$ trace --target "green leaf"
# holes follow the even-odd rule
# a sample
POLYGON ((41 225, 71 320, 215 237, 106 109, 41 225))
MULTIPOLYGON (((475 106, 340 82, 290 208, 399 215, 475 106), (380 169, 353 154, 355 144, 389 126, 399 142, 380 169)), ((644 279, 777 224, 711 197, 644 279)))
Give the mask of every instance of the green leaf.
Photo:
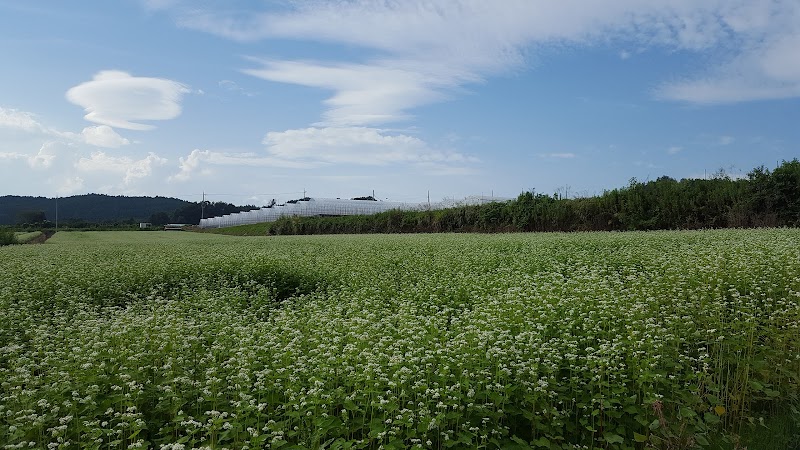
POLYGON ((704 419, 706 423, 711 424, 716 424, 720 423, 720 417, 715 414, 713 414, 708 412, 704 414, 704 419))
POLYGON ((532 441, 533 446, 537 447, 548 448, 550 447, 550 443, 549 439, 545 437, 542 437, 532 441))
POLYGON ((646 442, 647 440, 647 436, 634 432, 634 440, 637 442, 646 442))
POLYGON ((649 425, 649 429, 652 430, 654 430, 660 427, 660 422, 658 419, 654 419, 649 425))
POLYGON ((617 434, 609 432, 604 432, 603 436, 604 436, 605 441, 609 443, 624 443, 624 438, 621 436, 617 434))
POLYGON ((685 407, 681 407, 680 410, 680 415, 685 418, 689 418, 694 417, 697 415, 691 408, 685 407))
POLYGON ((631 405, 627 405, 629 406, 624 407, 623 411, 630 414, 635 414, 639 412, 639 408, 637 406, 631 405))

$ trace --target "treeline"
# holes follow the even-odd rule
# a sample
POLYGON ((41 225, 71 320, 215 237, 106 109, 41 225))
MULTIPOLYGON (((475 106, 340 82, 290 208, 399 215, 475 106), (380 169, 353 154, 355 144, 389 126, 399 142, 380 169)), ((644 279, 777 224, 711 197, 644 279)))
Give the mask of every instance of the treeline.
POLYGON ((54 223, 57 217, 60 223, 75 222, 81 222, 93 224, 104 224, 145 221, 153 214, 160 211, 175 211, 191 202, 179 199, 164 197, 120 196, 113 196, 101 194, 88 194, 65 197, 53 198, 22 196, 0 196, 0 225, 17 225, 34 221, 40 222, 44 220, 54 223))
POLYGON ((596 231, 723 228, 730 227, 800 227, 800 162, 795 158, 772 171, 762 167, 752 170, 745 179, 734 179, 721 172, 710 179, 673 179, 665 176, 645 183, 632 179, 628 186, 605 192, 601 196, 571 199, 531 192, 522 193, 516 200, 432 211, 394 211, 368 216, 322 217, 284 217, 266 226, 266 233, 278 235, 293 234, 384 233, 596 231))
POLYGON ((54 227, 57 219, 59 228, 88 229, 115 229, 138 228, 139 222, 148 222, 158 225, 173 223, 198 224, 202 216, 209 217, 256 209, 254 205, 238 206, 223 202, 191 202, 175 198, 161 197, 144 197, 114 196, 99 194, 86 194, 55 199, 42 197, 8 196, 0 196, 0 226, 5 225, 26 229, 54 227))

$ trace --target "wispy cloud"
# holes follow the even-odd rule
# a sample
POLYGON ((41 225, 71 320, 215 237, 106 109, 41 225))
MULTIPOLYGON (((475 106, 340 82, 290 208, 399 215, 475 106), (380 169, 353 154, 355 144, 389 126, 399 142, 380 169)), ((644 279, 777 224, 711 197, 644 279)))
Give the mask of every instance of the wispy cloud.
POLYGON ((45 142, 39 149, 36 154, 29 154, 17 152, 0 152, 0 160, 4 159, 9 160, 18 160, 25 161, 31 168, 38 169, 46 169, 52 166, 53 163, 57 156, 54 148, 58 144, 54 142, 45 142))
POLYGON ((324 102, 329 108, 324 114, 323 121, 314 125, 325 126, 356 126, 373 125, 409 119, 408 110, 443 98, 442 88, 459 85, 456 73, 449 76, 426 76, 418 72, 398 67, 389 62, 377 62, 370 64, 354 64, 348 63, 330 64, 252 59, 261 68, 244 70, 245 73, 267 80, 297 84, 331 90, 336 93, 324 102))
POLYGON ((183 95, 190 92, 185 85, 168 79, 144 77, 135 77, 123 71, 108 70, 97 73, 91 81, 87 81, 68 90, 66 96, 69 101, 84 108, 87 113, 84 118, 91 122, 112 127, 134 130, 148 130, 156 128, 152 125, 140 123, 140 121, 168 120, 178 117, 181 113, 181 100, 183 95))
POLYGON ((85 143, 96 147, 115 148, 130 144, 129 140, 121 136, 110 127, 105 125, 85 127, 80 133, 76 133, 68 131, 61 131, 43 124, 38 120, 35 114, 18 110, 0 107, 0 128, 6 128, 20 132, 36 135, 49 140, 54 140, 66 143, 85 143))
MULTIPOLYGON (((242 10, 201 8, 192 3, 172 7, 179 25, 239 41, 286 39, 320 42, 360 47, 371 50, 367 59, 333 61, 253 59, 257 66, 244 72, 271 81, 299 84, 333 91, 322 125, 355 126, 375 124, 410 118, 409 109, 447 98, 459 88, 523 66, 529 54, 541 48, 563 44, 583 46, 617 44, 644 50, 657 46, 706 54, 713 63, 703 74, 684 74, 681 81, 664 83, 654 92, 658 98, 696 103, 718 103, 800 96, 800 61, 795 56, 800 43, 800 4, 793 0, 663 0, 659 1, 617 0, 604 2, 508 0, 500 3, 477 0, 412 0, 400 2, 360 0, 314 1, 281 4, 277 9, 242 10)), ((624 49, 618 54, 625 60, 631 53, 624 49)))
POLYGON ((338 164, 361 166, 413 165, 428 172, 447 173, 466 173, 471 164, 479 162, 477 158, 457 152, 437 150, 429 147, 427 143, 415 137, 367 127, 312 127, 268 133, 264 138, 265 154, 224 152, 196 149, 179 161, 179 172, 171 177, 171 181, 187 181, 210 165, 222 166, 228 165, 272 167, 307 169, 338 164))
POLYGON ((672 146, 667 149, 667 153, 671 155, 674 155, 680 153, 683 149, 683 147, 679 146, 672 146))
POLYGON ((272 156, 281 160, 318 162, 335 164, 382 165, 401 163, 440 163, 459 164, 477 162, 476 158, 459 153, 436 150, 429 147, 427 143, 415 137, 402 134, 393 134, 380 129, 364 127, 331 127, 319 128, 309 128, 267 133, 263 142, 267 147, 267 152, 272 156))
POLYGON ((760 0, 744 2, 724 2, 702 15, 708 24, 719 31, 709 36, 709 44, 732 54, 720 64, 706 68, 704 73, 687 75, 681 80, 665 83, 657 89, 656 93, 660 98, 702 104, 716 104, 798 97, 800 93, 800 61, 797 57, 797 50, 800 46, 800 3, 793 1, 777 1, 760 0))
POLYGON ((264 167, 294 168, 296 169, 318 167, 320 163, 294 161, 256 154, 251 152, 228 152, 194 149, 185 157, 179 157, 179 172, 170 176, 168 180, 172 182, 182 182, 189 181, 197 175, 209 175, 213 173, 207 166, 231 166, 264 167))
POLYGON ((554 153, 541 153, 537 155, 541 158, 556 159, 572 159, 576 157, 576 154, 567 152, 556 152, 554 153))
POLYGON ((719 139, 718 144, 722 146, 726 146, 731 144, 735 142, 735 138, 731 136, 720 136, 719 139))
POLYGON ((237 93, 249 97, 253 97, 259 94, 258 93, 244 88, 234 81, 230 80, 222 80, 218 82, 219 87, 227 91, 237 93))

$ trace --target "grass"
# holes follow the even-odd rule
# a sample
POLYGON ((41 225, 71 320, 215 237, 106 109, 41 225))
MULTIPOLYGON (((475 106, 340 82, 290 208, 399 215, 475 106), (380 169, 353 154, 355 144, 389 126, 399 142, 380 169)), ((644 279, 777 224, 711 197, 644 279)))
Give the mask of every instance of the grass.
POLYGON ((202 230, 207 233, 234 236, 265 236, 269 234, 270 227, 270 223, 258 223, 256 224, 252 224, 221 228, 213 228, 202 230))
POLYGON ((41 231, 35 231, 31 232, 19 232, 15 233, 15 238, 17 242, 22 244, 27 243, 37 238, 44 233, 41 231))
POLYGON ((796 256, 800 229, 685 232, 470 235, 275 236, 259 239, 201 233, 59 232, 44 245, 0 248, 0 312, 0 439, 3 445, 63 448, 396 448, 530 448, 645 449, 734 448, 737 435, 750 450, 796 444, 800 369, 800 261, 796 256))

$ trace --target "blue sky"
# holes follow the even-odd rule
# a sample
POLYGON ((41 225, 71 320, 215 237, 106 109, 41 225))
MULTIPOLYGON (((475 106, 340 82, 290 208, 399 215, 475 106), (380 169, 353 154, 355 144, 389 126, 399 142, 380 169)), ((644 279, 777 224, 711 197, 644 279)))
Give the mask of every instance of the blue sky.
POLYGON ((205 191, 209 200, 258 204, 308 195, 320 197, 350 197, 370 194, 396 201, 417 201, 478 195, 513 197, 524 190, 585 196, 626 185, 632 176, 642 181, 666 175, 676 178, 702 177, 722 169, 734 176, 800 156, 800 8, 797 0, 591 0, 219 1, 148 0, 67 2, 0 0, 0 194, 53 196, 89 193, 172 196, 197 201, 205 191))

